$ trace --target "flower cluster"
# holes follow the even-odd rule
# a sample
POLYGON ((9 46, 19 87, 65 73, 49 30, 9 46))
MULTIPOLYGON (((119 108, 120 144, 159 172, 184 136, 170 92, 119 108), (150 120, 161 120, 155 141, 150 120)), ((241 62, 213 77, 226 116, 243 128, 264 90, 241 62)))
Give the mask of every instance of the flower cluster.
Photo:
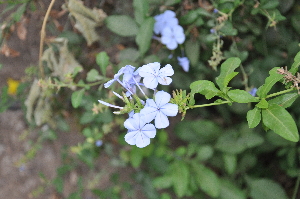
POLYGON ((124 126, 129 130, 125 136, 125 141, 131 145, 135 145, 140 148, 142 148, 150 144, 150 138, 154 138, 156 134, 156 129, 167 128, 169 124, 168 116, 176 116, 178 112, 178 105, 170 103, 171 95, 164 91, 156 91, 158 84, 168 85, 173 81, 169 76, 174 75, 174 70, 170 64, 168 64, 164 67, 160 69, 160 63, 156 62, 144 65, 136 70, 132 65, 127 65, 119 70, 117 74, 115 74, 113 79, 103 85, 106 89, 116 81, 120 83, 126 90, 126 94, 122 96, 114 92, 112 92, 126 103, 125 107, 116 106, 100 100, 99 102, 107 106, 120 109, 122 113, 129 113, 129 118, 124 122, 124 126), (154 90, 154 98, 152 99, 147 97, 141 87, 142 86, 154 90), (146 97, 146 102, 138 98, 136 94, 137 87, 146 97), (132 105, 135 99, 137 105, 132 105), (123 75, 122 81, 119 79, 123 75), (143 83, 140 82, 143 77, 143 83))
MULTIPOLYGON (((162 44, 166 45, 166 47, 170 50, 175 50, 178 46, 178 44, 183 44, 184 40, 185 42, 185 37, 184 30, 178 23, 175 12, 174 12, 170 10, 167 10, 163 13, 155 16, 154 18, 156 22, 155 21, 154 28, 154 33, 157 35, 161 35, 161 38, 159 38, 162 44)), ((188 73, 189 67, 189 61, 187 57, 178 57, 179 65, 182 66, 183 70, 188 73)))

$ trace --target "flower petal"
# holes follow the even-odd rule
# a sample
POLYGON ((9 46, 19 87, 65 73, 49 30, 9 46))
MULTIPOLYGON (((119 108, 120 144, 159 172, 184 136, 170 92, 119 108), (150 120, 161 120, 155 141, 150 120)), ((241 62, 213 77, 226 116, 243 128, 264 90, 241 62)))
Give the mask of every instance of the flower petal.
POLYGON ((160 109, 161 112, 167 116, 176 116, 178 112, 178 105, 169 103, 167 104, 166 104, 162 107, 160 109))
POLYGON ((104 87, 107 88, 113 83, 115 83, 113 82, 117 80, 113 79, 111 80, 110 80, 104 84, 104 87))
POLYGON ((159 72, 159 76, 172 76, 174 73, 174 71, 171 65, 169 64, 168 63, 165 67, 161 68, 159 72))
POLYGON ((138 133, 141 133, 138 131, 129 131, 125 136, 125 140, 128 144, 133 145, 137 144, 136 143, 136 140, 138 133))
POLYGON ((169 125, 169 121, 166 115, 165 115, 161 112, 159 110, 155 118, 155 127, 159 129, 168 127, 169 125))
POLYGON ((157 109, 152 107, 144 107, 140 112, 141 116, 145 122, 149 123, 150 122, 154 119, 157 113, 157 109))
POLYGON ((159 83, 163 85, 167 85, 171 84, 172 80, 170 77, 165 77, 167 76, 163 77, 158 77, 157 79, 159 83))
POLYGON ((137 122, 135 118, 133 118, 134 114, 133 116, 129 118, 126 120, 125 119, 124 126, 124 127, 131 131, 134 131, 139 129, 139 125, 138 120, 137 122))
POLYGON ((177 48, 178 45, 175 39, 172 39, 169 43, 165 44, 169 50, 173 50, 177 48))
POLYGON ((154 138, 156 134, 156 129, 154 125, 152 124, 146 124, 142 129, 142 133, 146 135, 146 136, 150 138, 154 138))
POLYGON ((150 138, 141 133, 140 132, 137 136, 136 141, 136 146, 140 148, 146 147, 146 146, 150 144, 150 138))
POLYGON ((166 104, 170 101, 171 97, 172 96, 168 93, 164 91, 158 91, 155 95, 155 101, 158 108, 159 108, 166 104))
POLYGON ((146 87, 150 89, 155 89, 157 87, 158 83, 158 81, 156 77, 154 76, 150 76, 152 77, 144 77, 143 82, 145 86, 146 87))

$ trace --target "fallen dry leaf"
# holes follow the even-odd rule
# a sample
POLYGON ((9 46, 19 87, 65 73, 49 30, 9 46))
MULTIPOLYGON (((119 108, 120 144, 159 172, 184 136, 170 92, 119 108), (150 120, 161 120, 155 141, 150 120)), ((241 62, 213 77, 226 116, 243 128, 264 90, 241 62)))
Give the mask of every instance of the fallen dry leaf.
POLYGON ((7 57, 18 57, 20 54, 21 53, 17 51, 10 48, 5 44, 4 43, 1 49, 0 53, 6 56, 7 57))
POLYGON ((27 18, 23 16, 21 20, 19 20, 21 21, 16 23, 17 27, 17 34, 20 40, 25 40, 27 35, 27 30, 25 26, 26 23, 28 23, 28 18, 27 18))

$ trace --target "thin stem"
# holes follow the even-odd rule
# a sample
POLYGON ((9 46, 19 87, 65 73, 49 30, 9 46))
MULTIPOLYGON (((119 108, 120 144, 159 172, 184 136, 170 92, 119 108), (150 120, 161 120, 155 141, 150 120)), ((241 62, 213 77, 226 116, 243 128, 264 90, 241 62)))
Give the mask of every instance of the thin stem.
POLYGON ((137 86, 145 97, 146 97, 147 100, 148 98, 144 92, 139 85, 135 79, 134 77, 133 79, 137 86))
POLYGON ((44 18, 41 30, 40 46, 39 51, 39 69, 41 77, 43 78, 45 77, 44 70, 42 63, 42 59, 41 59, 43 51, 43 45, 45 38, 46 34, 45 32, 46 24, 50 14, 50 12, 54 4, 55 0, 53 0, 51 1, 44 18))
POLYGON ((232 103, 231 101, 223 101, 221 102, 214 103, 199 105, 195 105, 191 107, 190 108, 190 109, 197 108, 205 107, 210 106, 218 105, 232 103))
POLYGON ((292 199, 296 199, 299 187, 300 183, 300 172, 298 172, 298 176, 295 186, 294 192, 292 198, 292 199))
POLYGON ((266 99, 272 97, 286 93, 293 91, 295 88, 291 88, 283 91, 278 92, 268 95, 265 97, 266 99))
POLYGON ((130 91, 118 78, 117 80, 128 92, 132 95, 133 95, 132 91, 130 91))

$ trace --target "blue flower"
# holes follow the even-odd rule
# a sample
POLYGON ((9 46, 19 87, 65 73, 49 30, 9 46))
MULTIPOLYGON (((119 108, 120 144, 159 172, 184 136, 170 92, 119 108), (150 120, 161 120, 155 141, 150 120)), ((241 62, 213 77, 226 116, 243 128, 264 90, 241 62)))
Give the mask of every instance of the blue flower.
POLYGON ((168 27, 168 26, 163 29, 161 35, 162 33, 161 42, 166 45, 168 49, 173 50, 177 48, 178 44, 182 44, 185 40, 184 30, 183 29, 180 25, 175 25, 177 26, 168 27))
POLYGON ((108 87, 116 81, 117 81, 127 90, 126 95, 129 96, 132 94, 134 94, 136 91, 136 83, 137 85, 141 78, 139 75, 139 69, 135 71, 133 70, 136 68, 130 65, 126 65, 126 66, 121 68, 118 72, 119 73, 115 74, 113 79, 104 84, 105 89, 106 88, 108 87), (121 75, 123 75, 123 79, 121 83, 120 79, 119 79, 121 75))
POLYGON ((102 146, 103 142, 102 140, 97 140, 95 143, 96 146, 98 147, 102 146))
POLYGON ((169 121, 167 117, 168 116, 176 116, 178 112, 178 105, 170 103, 167 103, 170 101, 171 97, 172 96, 168 93, 163 91, 158 91, 155 95, 155 101, 152 99, 148 99, 147 98, 145 107, 140 111, 140 113, 146 122, 151 122, 154 118, 155 127, 159 129, 168 127, 169 125, 169 121))
POLYGON ((177 57, 177 59, 179 63, 180 67, 181 66, 185 72, 188 72, 189 70, 190 65, 188 64, 190 63, 188 58, 186 57, 177 57))
POLYGON ((132 145, 136 145, 137 147, 141 148, 145 147, 150 144, 150 138, 154 138, 156 134, 156 130, 155 126, 144 121, 140 114, 141 113, 135 113, 132 117, 128 118, 124 123, 125 128, 127 128, 128 132, 125 136, 125 140, 128 144, 132 145))
POLYGON ((254 88, 248 92, 253 96, 255 96, 258 89, 257 88, 254 88))
POLYGON ((119 80, 120 82, 119 77, 125 72, 123 71, 127 68, 123 67, 117 72, 119 73, 115 74, 113 79, 109 81, 104 84, 104 87, 107 88, 114 83, 114 82, 119 80))
POLYGON ((155 89, 159 83, 163 85, 169 85, 172 81, 173 80, 169 77, 167 76, 171 76, 174 74, 174 70, 173 70, 171 65, 169 64, 168 64, 164 67, 160 69, 160 63, 156 62, 152 63, 150 63, 141 67, 139 71, 139 75, 142 77, 144 77, 143 82, 146 87, 151 89, 155 89))
POLYGON ((178 25, 178 19, 174 16, 176 16, 175 12, 168 10, 165 11, 165 12, 159 15, 156 15, 154 18, 156 21, 154 25, 154 30, 155 34, 161 34, 163 29, 166 27, 172 27, 176 25, 178 25))

